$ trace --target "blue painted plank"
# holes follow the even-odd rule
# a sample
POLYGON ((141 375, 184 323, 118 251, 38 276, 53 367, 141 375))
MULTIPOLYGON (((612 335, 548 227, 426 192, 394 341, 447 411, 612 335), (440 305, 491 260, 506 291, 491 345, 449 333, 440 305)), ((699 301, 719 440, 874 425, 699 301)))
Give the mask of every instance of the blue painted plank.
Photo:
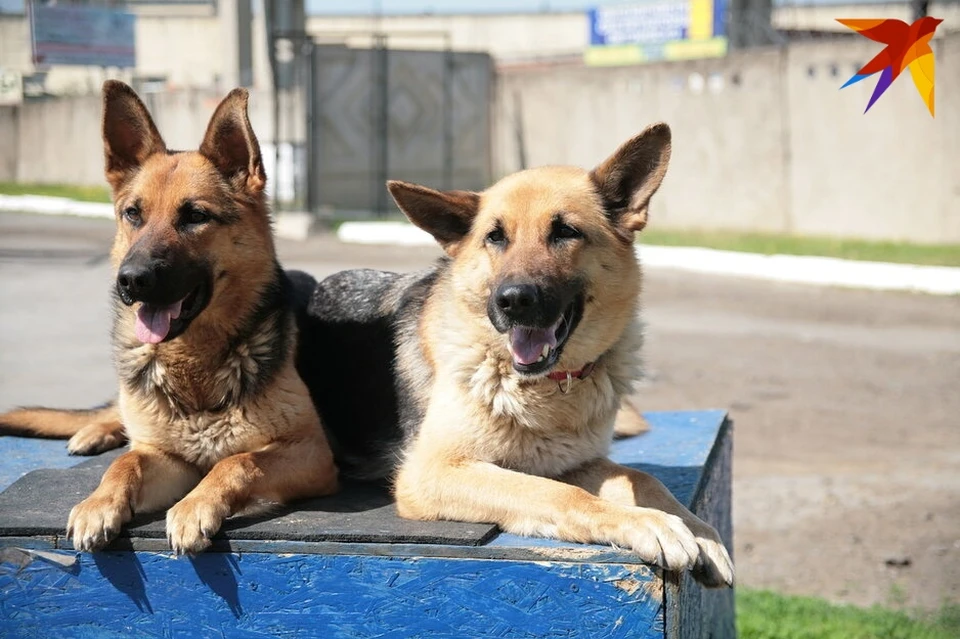
MULTIPOLYGON (((11 540, 0 551, 0 625, 3 636, 72 638, 148 636, 341 637, 664 637, 663 583, 627 553, 601 547, 502 535, 483 548, 403 546, 403 557, 390 554, 400 548, 387 544, 331 544, 293 554, 283 541, 264 543, 264 552, 207 553, 191 560, 149 551, 85 554, 57 551, 45 558, 9 546, 49 548, 36 540, 11 540), (478 551, 511 556, 493 559, 467 556, 478 551), (76 561, 64 568, 48 560, 52 556, 76 561), (440 549, 446 556, 415 556, 440 549)), ((649 413, 651 432, 613 444, 612 458, 656 474, 687 504, 692 500, 714 442, 724 423, 724 411, 649 413)), ((84 460, 66 456, 62 442, 0 438, 0 453, 15 451, 1 478, 8 484, 31 468, 71 466, 84 460)))
POLYGON ((5 436, 0 436, 0 453, 4 462, 0 466, 0 491, 5 489, 26 473, 39 468, 69 468, 86 461, 86 457, 71 456, 67 452, 66 441, 60 440, 35 439, 5 436))
POLYGON ((82 555, 73 567, 61 570, 39 559, 17 571, 11 564, 0 564, 0 612, 5 636, 76 639, 142 636, 213 637, 322 637, 339 638, 431 636, 440 638, 487 637, 513 638, 580 637, 663 637, 664 616, 660 592, 649 588, 631 565, 404 558, 362 556, 284 555, 211 553, 189 560, 158 553, 108 552, 82 555))

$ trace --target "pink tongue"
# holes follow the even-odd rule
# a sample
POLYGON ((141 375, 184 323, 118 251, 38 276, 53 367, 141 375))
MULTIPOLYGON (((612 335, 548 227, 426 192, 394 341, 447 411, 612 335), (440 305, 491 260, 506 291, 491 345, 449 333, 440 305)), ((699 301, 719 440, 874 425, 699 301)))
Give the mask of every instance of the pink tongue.
POLYGON ((135 333, 140 342, 155 344, 161 342, 166 336, 170 329, 171 320, 178 318, 181 312, 182 300, 168 306, 160 306, 143 303, 137 311, 135 327, 135 333))
POLYGON ((556 333, 559 323, 546 329, 516 328, 510 330, 509 335, 511 353, 515 362, 522 365, 529 365, 537 362, 543 353, 544 345, 548 345, 552 350, 557 344, 556 333))

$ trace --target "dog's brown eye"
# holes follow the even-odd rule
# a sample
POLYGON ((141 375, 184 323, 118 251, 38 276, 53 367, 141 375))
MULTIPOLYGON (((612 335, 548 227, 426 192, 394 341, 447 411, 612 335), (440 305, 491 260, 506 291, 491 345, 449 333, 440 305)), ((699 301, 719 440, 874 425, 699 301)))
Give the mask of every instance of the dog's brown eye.
POLYGON ((486 241, 491 244, 499 246, 504 244, 506 241, 506 237, 503 231, 503 229, 498 226, 487 234, 486 241))
POLYGON ((192 224, 202 224, 208 222, 210 219, 210 215, 204 211, 199 209, 194 209, 189 213, 188 218, 188 222, 192 224))
POLYGON ((575 228, 565 223, 558 222, 553 225, 551 235, 551 239, 555 241, 557 240, 574 239, 583 237, 582 233, 575 228))
POLYGON ((134 226, 138 226, 142 223, 142 218, 140 210, 136 207, 127 207, 122 214, 123 218, 127 220, 131 224, 134 226))
POLYGON ((212 215, 205 210, 189 203, 183 205, 180 209, 180 224, 185 225, 200 225, 205 224, 212 219, 212 215))

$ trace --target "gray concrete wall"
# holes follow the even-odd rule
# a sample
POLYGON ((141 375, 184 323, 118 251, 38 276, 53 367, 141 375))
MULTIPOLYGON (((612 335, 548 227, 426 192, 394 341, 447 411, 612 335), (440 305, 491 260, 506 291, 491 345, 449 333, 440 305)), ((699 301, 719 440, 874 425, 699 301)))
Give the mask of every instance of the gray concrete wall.
POLYGON ((27 182, 103 185, 103 148, 99 133, 100 123, 100 104, 97 98, 90 96, 28 104, 19 108, 20 127, 18 143, 16 147, 18 151, 16 181, 27 182))
POLYGON ((938 104, 942 121, 941 149, 945 149, 939 164, 942 178, 940 184, 942 195, 940 201, 941 224, 944 238, 950 238, 954 241, 960 237, 960 159, 958 155, 960 151, 960 37, 944 39, 936 50, 937 64, 938 82, 936 87, 938 104))
POLYGON ((0 106, 0 181, 15 181, 17 168, 17 154, 16 150, 19 138, 19 111, 14 108, 0 106))
POLYGON ((382 16, 379 20, 374 16, 310 16, 307 20, 307 31, 316 38, 337 41, 345 40, 350 45, 369 46, 369 33, 379 30, 389 35, 390 47, 406 49, 439 49, 448 44, 456 51, 483 51, 500 60, 525 59, 564 55, 580 55, 589 42, 589 29, 585 12, 558 12, 541 14, 413 15, 382 16))
POLYGON ((877 52, 877 45, 863 38, 839 46, 801 45, 790 48, 786 70, 789 149, 791 229, 800 234, 937 242, 948 238, 960 243, 960 234, 949 235, 950 218, 960 214, 955 208, 952 216, 944 203, 956 180, 948 180, 944 168, 956 166, 960 158, 960 146, 947 144, 947 133, 960 115, 960 72, 960 60, 956 47, 960 37, 949 39, 953 55, 948 55, 944 39, 934 43, 937 72, 936 118, 931 118, 908 73, 898 79, 867 113, 863 113, 877 81, 869 79, 839 92, 838 87, 877 52))
POLYGON ((590 167, 652 121, 666 120, 675 131, 672 166, 652 209, 653 223, 662 228, 737 230, 934 243, 960 243, 960 85, 960 33, 936 40, 936 118, 930 117, 907 71, 867 113, 863 113, 876 81, 872 79, 840 91, 839 87, 878 50, 874 42, 854 39, 793 45, 788 48, 729 55, 726 59, 615 68, 531 67, 500 70, 496 108, 494 170, 498 176, 520 168, 516 127, 519 114, 528 166, 552 162, 590 167))
MULTIPOLYGON (((67 98, 31 101, 17 107, 0 107, 0 179, 10 179, 27 183, 60 183, 84 185, 103 185, 103 153, 100 129, 101 105, 100 96, 75 96, 67 98)), ((196 149, 201 141, 210 117, 223 95, 211 90, 185 90, 165 93, 146 93, 142 97, 170 149, 196 149)), ((265 155, 271 152, 273 136, 273 99, 270 91, 252 91, 249 103, 249 115, 265 155)), ((293 116, 300 125, 284 132, 284 140, 300 143, 304 138, 303 116, 293 116)))
POLYGON ((603 159, 620 144, 654 121, 664 120, 675 132, 671 168, 651 212, 657 224, 665 227, 722 228, 775 232, 787 230, 784 122, 780 106, 782 53, 773 50, 731 56, 726 59, 607 69, 562 69, 503 72, 500 77, 495 170, 500 176, 519 168, 516 138, 511 134, 516 115, 515 96, 520 98, 528 167, 546 163, 562 163, 590 167, 603 159))
MULTIPOLYGON (((908 74, 898 79, 868 114, 862 114, 876 81, 869 80, 840 91, 839 87, 878 49, 870 41, 853 39, 734 54, 722 59, 616 68, 584 68, 576 66, 535 66, 500 68, 493 102, 493 171, 495 178, 520 168, 516 126, 519 117, 527 166, 558 162, 590 167, 648 124, 661 119, 671 123, 675 137, 672 167, 652 210, 652 223, 661 228, 722 229, 960 244, 960 33, 935 40, 937 117, 931 119, 908 74)), ((102 185, 99 98, 78 97, 0 108, 0 179, 102 185)), ((171 148, 196 148, 221 93, 195 89, 144 96, 171 148)), ((268 91, 253 91, 250 117, 261 141, 273 182, 291 181, 298 162, 277 172, 272 168, 272 99, 268 91)), ((302 127, 283 136, 296 142, 304 139, 302 127)), ((304 122, 294 114, 286 121, 304 122)))

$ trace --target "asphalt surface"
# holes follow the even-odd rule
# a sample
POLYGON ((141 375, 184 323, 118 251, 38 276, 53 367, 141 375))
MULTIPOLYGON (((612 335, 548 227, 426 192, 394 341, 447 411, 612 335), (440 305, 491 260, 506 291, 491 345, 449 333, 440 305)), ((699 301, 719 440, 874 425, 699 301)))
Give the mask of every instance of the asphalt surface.
MULTIPOLYGON (((861 604, 882 603, 936 607, 944 601, 960 602, 960 298, 844 290, 815 286, 776 284, 647 268, 644 301, 648 333, 646 356, 648 375, 636 399, 644 410, 727 408, 735 421, 734 486, 735 556, 740 584, 861 604)), ((88 406, 113 397, 114 384, 110 361, 108 289, 112 281, 107 256, 113 231, 110 221, 0 213, 0 411, 17 405, 88 406)), ((439 250, 345 245, 328 236, 315 236, 305 242, 278 242, 283 264, 319 276, 358 266, 405 271, 428 265, 439 250)))

